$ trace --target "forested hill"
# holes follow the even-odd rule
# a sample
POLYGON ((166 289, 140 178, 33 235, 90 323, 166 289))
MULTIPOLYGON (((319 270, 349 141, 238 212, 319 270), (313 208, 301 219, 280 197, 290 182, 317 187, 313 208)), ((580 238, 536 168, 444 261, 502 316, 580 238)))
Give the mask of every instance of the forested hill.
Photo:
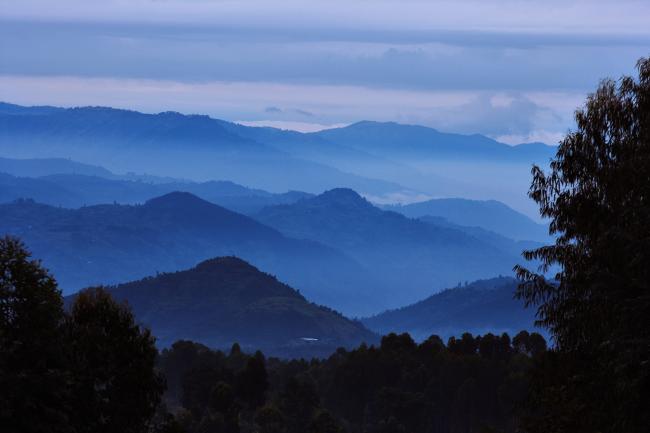
POLYGON ((338 188, 314 197, 309 197, 291 204, 267 207, 254 217, 261 222, 278 230, 287 236, 316 241, 344 251, 392 286, 400 289, 381 293, 394 306, 404 305, 418 301, 431 294, 462 281, 493 277, 499 274, 507 275, 515 264, 521 261, 519 253, 471 235, 460 229, 414 220, 395 212, 380 210, 351 189, 338 188))
MULTIPOLYGON (((6 160, 5 161, 35 162, 31 164, 4 164, 7 172, 0 171, 0 203, 6 203, 23 198, 29 198, 44 204, 74 208, 107 203, 136 204, 143 203, 150 199, 166 194, 179 191, 191 193, 203 199, 237 212, 248 214, 255 213, 267 206, 292 203, 311 194, 292 190, 282 193, 273 193, 263 190, 250 188, 228 181, 194 182, 146 176, 130 175, 118 176, 111 173, 101 174, 54 173, 50 171, 58 169, 64 170, 68 168, 55 163, 49 164, 35 160, 6 160), (49 172, 49 174, 35 177, 27 175, 16 175, 11 173, 49 172)), ((0 168, 4 165, 0 158, 0 168)))
POLYGON ((510 146, 480 134, 467 135, 441 132, 429 127, 388 122, 361 121, 345 127, 325 130, 309 134, 342 146, 348 146, 359 151, 364 151, 395 160, 407 161, 420 158, 429 159, 467 159, 513 161, 545 160, 555 155, 555 148, 541 143, 532 143, 510 146))
POLYGON ((374 343, 378 337, 367 329, 359 322, 355 322, 328 308, 311 303, 297 291, 237 257, 222 257, 205 261, 188 270, 162 274, 113 287, 109 290, 115 299, 128 301, 138 320, 151 327, 158 340, 158 346, 165 347, 180 339, 193 340, 214 348, 228 348, 237 341, 247 351, 260 350, 273 355, 301 357, 324 356, 341 347, 351 347, 365 342, 369 344, 374 343))
POLYGON ((27 201, 19 201, 9 204, 0 205, 0 232, 21 237, 32 251, 53 273, 66 293, 91 285, 102 284, 114 284, 137 279, 160 272, 168 272, 189 268, 206 259, 227 255, 236 255, 273 274, 302 291, 312 300, 348 313, 343 308, 355 308, 354 313, 359 315, 387 308, 380 298, 370 297, 370 291, 382 286, 362 266, 341 252, 313 241, 292 239, 252 219, 201 199, 189 193, 174 192, 148 201, 142 205, 101 205, 84 207, 79 209, 63 209, 27 201))
POLYGON ((425 338, 433 334, 446 338, 467 332, 478 334, 488 332, 513 334, 521 330, 540 331, 534 327, 535 317, 535 308, 526 309, 522 301, 513 298, 518 282, 514 278, 500 277, 491 279, 478 281, 445 290, 414 304, 364 319, 363 323, 376 332, 383 334, 391 332, 407 332, 416 338, 425 338))

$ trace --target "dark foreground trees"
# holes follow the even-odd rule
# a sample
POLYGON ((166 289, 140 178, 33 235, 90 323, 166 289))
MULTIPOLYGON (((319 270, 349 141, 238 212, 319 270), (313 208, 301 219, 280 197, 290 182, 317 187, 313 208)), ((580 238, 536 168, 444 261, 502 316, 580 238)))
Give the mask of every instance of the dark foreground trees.
POLYGON ((135 433, 145 431, 154 415, 165 387, 162 376, 155 370, 157 351, 154 340, 149 331, 137 325, 130 310, 123 305, 116 303, 104 289, 92 288, 83 291, 77 296, 65 323, 69 350, 68 358, 73 380, 75 419, 79 432, 98 433, 135 433))
POLYGON ((136 325, 129 309, 114 302, 102 288, 84 290, 76 299, 69 314, 64 312, 62 298, 55 281, 37 262, 30 259, 29 254, 18 240, 11 238, 0 239, 0 432, 51 432, 134 433, 148 431, 164 389, 162 377, 155 371, 156 351, 153 339, 147 330, 136 325))
POLYGON ((72 415, 69 404, 71 391, 69 384, 71 380, 65 357, 63 323, 64 319, 62 298, 54 280, 37 263, 29 259, 29 254, 16 239, 0 239, 0 430, 16 432, 66 432, 72 415))
POLYGON ((115 302, 103 288, 86 289, 79 294, 66 312, 56 282, 32 259, 18 240, 4 237, 0 245, 0 432, 133 433, 156 432, 177 433, 316 433, 471 432, 490 431, 515 432, 519 415, 518 403, 525 396, 528 382, 527 374, 534 359, 541 357, 547 349, 543 337, 523 331, 512 339, 507 335, 461 336, 444 343, 435 336, 417 345, 407 334, 385 336, 378 347, 363 345, 352 351, 340 349, 325 360, 292 360, 266 359, 262 353, 245 354, 236 343, 228 354, 190 342, 178 342, 158 356, 151 333, 137 325, 128 308, 115 302), (168 386, 164 395, 163 372, 168 386))
POLYGON ((325 360, 296 360, 262 359, 261 354, 247 355, 235 348, 228 353, 211 350, 199 344, 185 341, 178 342, 161 353, 160 367, 169 379, 168 405, 177 415, 177 421, 187 432, 332 433, 354 432, 381 433, 516 432, 521 413, 519 404, 525 397, 528 384, 527 374, 532 364, 546 350, 544 340, 539 334, 522 332, 512 339, 506 335, 464 336, 450 339, 446 345, 435 336, 417 345, 407 334, 385 336, 378 347, 363 346, 351 351, 340 349, 325 360))
POLYGON ((641 59, 638 64, 639 78, 625 77, 617 83, 610 80, 602 82, 596 92, 588 97, 585 107, 576 113, 577 130, 563 140, 547 174, 535 166, 530 196, 539 204, 541 214, 551 220, 551 231, 558 236, 555 245, 528 252, 526 257, 542 260, 544 273, 555 263, 562 268, 552 282, 523 268, 517 268, 520 277, 524 279, 518 293, 529 305, 537 305, 540 321, 554 336, 557 349, 548 353, 534 371, 530 405, 537 412, 526 420, 526 429, 532 432, 647 432, 650 425, 650 255, 650 59, 641 59))

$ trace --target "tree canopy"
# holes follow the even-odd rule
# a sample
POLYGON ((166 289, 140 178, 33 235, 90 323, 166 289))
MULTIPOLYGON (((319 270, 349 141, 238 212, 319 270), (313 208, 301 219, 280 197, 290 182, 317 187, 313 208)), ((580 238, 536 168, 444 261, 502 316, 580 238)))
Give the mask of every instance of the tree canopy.
POLYGON ((515 268, 523 282, 516 293, 530 305, 537 306, 539 322, 551 331, 557 349, 547 356, 545 367, 559 373, 554 375, 536 374, 536 403, 556 412, 552 421, 530 423, 541 431, 592 431, 629 432, 644 431, 650 423, 650 412, 643 404, 650 400, 650 201, 650 59, 641 59, 637 65, 639 78, 623 77, 618 81, 604 80, 575 115, 577 128, 562 141, 548 173, 534 166, 530 195, 539 205, 541 215, 550 219, 550 232, 557 236, 555 244, 525 252, 526 259, 539 259, 543 264, 539 274, 522 267, 515 268), (559 265, 560 270, 550 281, 542 275, 553 265, 559 265))
POLYGON ((73 302, 69 313, 64 311, 61 293, 54 278, 36 261, 30 259, 30 254, 18 239, 7 237, 0 239, 0 432, 50 432, 137 433, 149 431, 164 389, 164 382, 155 366, 157 351, 149 331, 137 325, 133 315, 126 305, 117 304, 104 289, 98 288, 83 290, 73 302))

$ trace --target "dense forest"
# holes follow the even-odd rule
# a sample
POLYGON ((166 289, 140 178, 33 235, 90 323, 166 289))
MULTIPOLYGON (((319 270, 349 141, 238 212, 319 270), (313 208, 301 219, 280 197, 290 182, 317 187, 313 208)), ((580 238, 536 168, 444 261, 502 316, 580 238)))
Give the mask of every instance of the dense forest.
POLYGON ((527 374, 533 364, 546 350, 546 342, 539 334, 523 331, 511 339, 507 334, 476 336, 465 334, 460 339, 450 338, 446 345, 436 335, 417 345, 408 334, 384 336, 378 347, 363 345, 352 351, 341 349, 326 359, 284 361, 276 358, 265 359, 260 352, 250 355, 243 354, 236 344, 227 355, 190 342, 180 341, 161 353, 160 366, 168 381, 167 403, 176 415, 176 425, 189 432, 275 432, 300 433, 371 432, 375 433, 428 432, 516 431, 521 410, 518 404, 526 396, 527 374))
POLYGON ((650 59, 638 63, 639 80, 627 76, 618 82, 605 80, 576 115, 577 129, 562 141, 548 173, 534 166, 530 197, 539 204, 542 216, 550 218, 555 244, 525 252, 525 257, 543 263, 538 271, 516 266, 520 284, 514 294, 537 312, 538 321, 553 337, 551 348, 538 333, 463 335, 444 342, 435 335, 418 344, 408 335, 389 334, 377 345, 338 350, 325 359, 267 359, 262 352, 244 353, 237 344, 227 354, 189 341, 179 341, 159 353, 152 333, 137 322, 128 305, 114 300, 106 288, 85 288, 66 309, 56 281, 15 237, 0 238, 0 432, 65 432, 114 433, 174 432, 199 433, 462 432, 609 432, 642 433, 650 427, 650 266, 650 59), (561 269, 549 279, 545 273, 555 265, 561 269))

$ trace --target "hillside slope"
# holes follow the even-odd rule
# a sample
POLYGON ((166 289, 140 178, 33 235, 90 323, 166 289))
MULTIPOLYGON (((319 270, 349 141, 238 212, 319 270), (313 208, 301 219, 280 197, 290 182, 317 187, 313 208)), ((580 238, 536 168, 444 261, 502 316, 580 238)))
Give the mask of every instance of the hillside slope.
POLYGON ((508 332, 511 336, 522 330, 539 330, 534 327, 535 315, 534 309, 525 309, 522 301, 512 298, 517 284, 516 279, 501 277, 476 282, 442 291, 416 303, 402 308, 385 312, 362 320, 365 325, 372 330, 381 334, 392 332, 408 332, 416 338, 422 339, 434 334, 446 338, 468 332, 475 334, 508 332))
POLYGON ((425 126, 400 124, 392 122, 361 121, 345 127, 325 130, 313 133, 311 135, 331 142, 343 146, 399 161, 410 161, 414 159, 462 159, 519 162, 543 161, 554 155, 555 148, 540 143, 515 146, 510 146, 479 134, 467 135, 441 132, 425 126))
POLYGON ((276 275, 293 286, 298 287, 313 300, 352 314, 376 311, 388 305, 371 295, 381 284, 359 264, 335 249, 310 241, 291 239, 247 217, 200 199, 188 193, 176 192, 150 200, 143 205, 101 205, 84 207, 74 210, 52 207, 28 201, 21 201, 0 206, 0 233, 16 235, 23 239, 30 249, 53 273, 67 293, 89 285, 100 284, 113 284, 136 279, 160 272, 168 272, 188 268, 205 259, 226 255, 236 255, 276 275))
POLYGON ((291 237, 316 241, 345 252, 362 264, 395 289, 381 294, 393 305, 402 305, 416 301, 429 294, 464 280, 490 277, 499 274, 509 274, 513 266, 520 261, 518 255, 501 249, 494 245, 457 229, 411 219, 394 212, 384 211, 374 206, 350 189, 335 189, 314 197, 301 200, 293 204, 269 207, 262 210, 255 218, 291 237))
POLYGON ((445 199, 436 199, 404 205, 385 206, 384 209, 395 211, 411 218, 419 218, 427 216, 441 217, 455 224, 471 227, 481 227, 515 240, 529 240, 541 242, 547 242, 549 238, 547 226, 537 223, 525 215, 512 209, 503 203, 493 200, 471 200, 459 198, 449 198, 445 199))
POLYGON ((158 339, 158 345, 165 347, 180 339, 187 339, 217 348, 228 348, 237 341, 246 350, 262 349, 266 353, 274 355, 327 355, 340 346, 351 347, 363 342, 372 343, 378 338, 358 322, 354 322, 331 310, 309 302, 297 291, 244 261, 235 257, 222 257, 205 261, 188 270, 162 274, 110 288, 110 292, 117 300, 126 300, 135 313, 138 320, 151 328, 158 339))
POLYGON ((317 192, 340 185, 348 185, 367 193, 384 194, 405 189, 395 183, 351 174, 321 163, 295 156, 267 144, 237 134, 229 123, 202 115, 185 115, 174 112, 153 114, 103 107, 82 107, 66 109, 44 110, 40 107, 18 107, 7 109, 12 104, 4 104, 5 109, 0 111, 0 151, 8 158, 72 158, 87 164, 100 164, 115 172, 145 172, 150 174, 203 181, 214 179, 224 179, 273 191, 284 191, 294 189, 317 192))
POLYGON ((240 213, 249 214, 255 213, 267 206, 292 203, 302 198, 309 197, 310 194, 298 191, 291 191, 284 193, 272 193, 262 190, 249 188, 227 181, 192 182, 188 181, 166 181, 150 182, 139 180, 120 179, 116 176, 109 177, 66 173, 48 175, 34 178, 30 177, 18 177, 0 172, 0 203, 7 203, 21 198, 32 199, 40 203, 71 208, 108 203, 133 204, 143 203, 150 199, 176 191, 191 193, 203 199, 240 213))

